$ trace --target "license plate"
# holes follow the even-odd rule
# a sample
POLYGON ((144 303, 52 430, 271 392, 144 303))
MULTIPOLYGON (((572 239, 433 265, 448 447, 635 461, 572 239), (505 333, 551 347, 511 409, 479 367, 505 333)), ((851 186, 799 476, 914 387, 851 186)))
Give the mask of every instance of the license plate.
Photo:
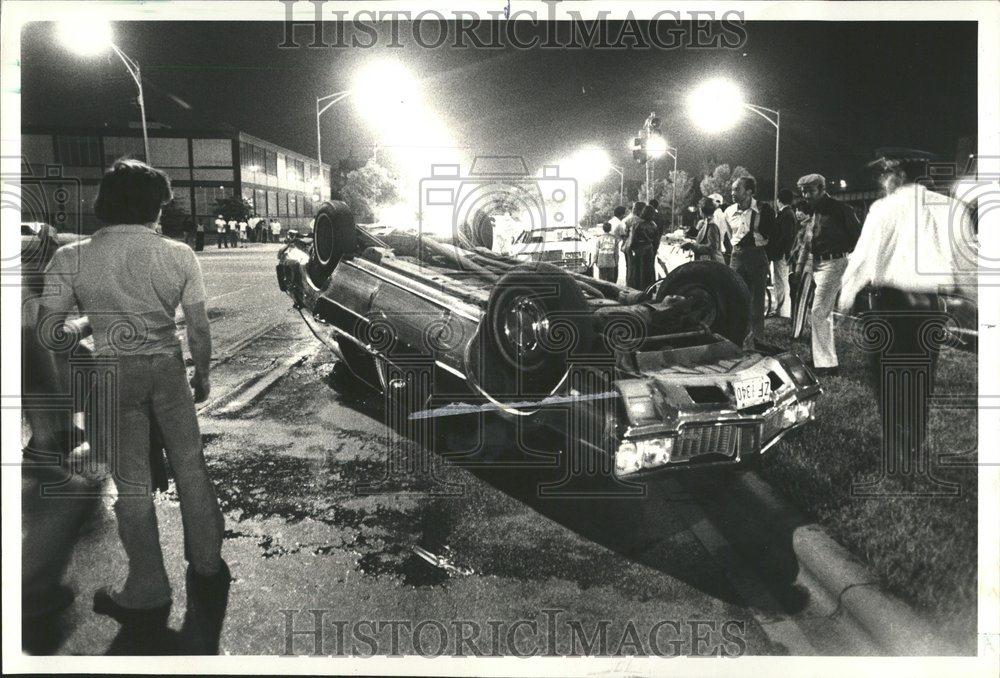
POLYGON ((737 410, 743 409, 767 402, 771 401, 771 387, 769 379, 765 376, 761 376, 733 382, 733 386, 737 410))

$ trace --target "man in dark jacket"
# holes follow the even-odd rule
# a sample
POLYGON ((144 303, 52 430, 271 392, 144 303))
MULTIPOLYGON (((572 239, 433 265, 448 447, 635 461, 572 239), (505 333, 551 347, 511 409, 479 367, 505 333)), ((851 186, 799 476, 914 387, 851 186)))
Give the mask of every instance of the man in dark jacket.
POLYGON ((818 375, 836 375, 838 371, 838 361, 835 346, 832 315, 844 272, 848 263, 848 256, 854 249, 861 232, 861 225, 851 207, 829 196, 825 188, 825 178, 817 173, 800 177, 797 184, 803 196, 812 206, 814 210, 810 247, 813 269, 813 277, 816 287, 813 300, 811 319, 813 366, 818 375))
POLYGON ((649 205, 653 208, 653 216, 652 220, 657 229, 657 239, 662 238, 667 228, 667 222, 663 215, 660 213, 658 200, 653 199, 649 201, 649 205))
POLYGON ((791 301, 789 291, 788 277, 789 272, 787 260, 791 246, 794 241, 798 224, 792 208, 793 194, 791 190, 784 188, 777 193, 777 210, 774 236, 770 238, 765 248, 771 263, 771 276, 774 288, 774 299, 772 315, 787 318, 791 318, 791 301))
POLYGON ((653 221, 654 208, 646 204, 641 214, 641 220, 632 227, 627 245, 628 271, 628 285, 634 289, 644 290, 655 281, 655 256, 659 242, 657 227, 653 221))

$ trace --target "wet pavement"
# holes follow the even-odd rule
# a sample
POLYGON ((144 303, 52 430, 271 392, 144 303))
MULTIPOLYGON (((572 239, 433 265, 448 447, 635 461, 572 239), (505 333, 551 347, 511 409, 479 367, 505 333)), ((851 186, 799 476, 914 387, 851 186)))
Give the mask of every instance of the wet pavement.
MULTIPOLYGON (((756 577, 706 545, 703 508, 714 511, 718 529, 725 531, 731 514, 746 510, 732 504, 725 475, 645 483, 645 496, 547 497, 539 489, 560 479, 561 468, 510 462, 516 439, 510 424, 488 415, 449 417, 431 434, 421 427, 401 433, 383 422, 395 410, 354 378, 310 334, 285 298, 268 293, 256 300, 245 295, 273 274, 271 252, 255 254, 256 279, 209 292, 233 303, 211 313, 220 327, 212 396, 248 382, 304 344, 316 349, 248 407, 222 417, 207 411, 200 417, 206 458, 226 519, 224 554, 235 577, 221 647, 227 654, 411 654, 437 648, 434 638, 401 633, 398 648, 365 625, 393 622, 444 629, 444 654, 585 653, 580 643, 597 638, 589 653, 606 655, 683 654, 707 655, 782 654, 789 649, 770 639, 762 626, 804 607, 795 597, 797 570, 789 534, 724 535, 726 540, 751 543, 750 559, 765 554, 778 564, 766 582, 780 604, 767 597, 746 600, 746 579, 756 577), (483 635, 467 648, 460 639, 470 628, 483 635), (297 632, 314 628, 319 617, 322 637, 297 632)), ((62 654, 101 654, 113 644, 118 625, 89 611, 91 590, 124 577, 124 560, 107 497, 75 551, 68 578, 80 593, 66 616, 62 654)), ((176 495, 171 490, 156 499, 163 549, 174 592, 171 626, 180 627, 184 609, 182 532, 176 495)), ((530 442, 555 460, 559 442, 538 438, 530 442)), ((245 252, 215 255, 228 268, 245 252)), ((850 649, 832 643, 817 651, 844 654, 850 649)), ((817 637, 835 635, 820 627, 817 637)))
MULTIPOLYGON (((749 610, 744 609, 724 574, 670 506, 691 498, 657 490, 644 499, 539 499, 537 484, 552 480, 552 470, 459 468, 383 426, 380 397, 339 377, 333 358, 322 349, 311 359, 296 367, 240 416, 202 419, 206 456, 226 516, 225 553, 235 577, 222 649, 229 654, 283 654, 290 628, 311 627, 310 609, 326 610, 324 618, 354 624, 370 619, 474 624, 482 628, 524 620, 540 623, 553 613, 564 624, 554 638, 556 652, 571 652, 577 639, 568 630, 576 622, 588 637, 607 620, 610 655, 631 622, 643 639, 658 622, 677 623, 680 634, 660 633, 664 653, 780 653, 783 649, 769 642, 749 610), (714 640, 695 646, 691 622, 712 623, 698 632, 714 640), (720 631, 727 621, 739 640, 725 643, 720 631), (397 450, 395 464, 387 463, 386 448, 397 450), (437 566, 417 554, 420 550, 437 558, 437 566), (684 643, 669 651, 668 638, 684 643)), ((108 511, 78 546, 70 577, 83 592, 123 575, 123 559, 108 511)), ((175 594, 172 623, 178 627, 184 608, 180 523, 175 494, 168 492, 157 500, 162 539, 175 594)), ((61 652, 87 654, 103 652, 114 636, 115 624, 88 612, 85 592, 70 612, 71 631, 61 652)), ((345 648, 324 645, 323 654, 370 653, 367 644, 346 642, 345 648)), ((312 653, 310 637, 294 636, 292 653, 312 653)), ((405 653, 416 651, 405 632, 401 639, 405 653)))

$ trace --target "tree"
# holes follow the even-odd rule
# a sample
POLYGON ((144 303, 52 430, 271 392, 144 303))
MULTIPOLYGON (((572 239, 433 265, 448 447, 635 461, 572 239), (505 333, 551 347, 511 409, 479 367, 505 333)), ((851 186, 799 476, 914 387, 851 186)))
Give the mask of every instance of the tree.
POLYGON ((724 163, 715 167, 711 174, 707 174, 702 178, 699 186, 702 196, 708 196, 714 193, 718 193, 724 197, 727 201, 731 194, 732 182, 741 177, 747 176, 751 176, 750 172, 745 168, 741 166, 737 166, 731 170, 729 163, 724 163))
POLYGON ((506 216, 516 218, 520 217, 525 210, 530 210, 532 206, 537 206, 539 201, 538 196, 538 191, 532 187, 517 183, 511 184, 498 182, 495 187, 484 200, 486 209, 490 214, 506 216))
POLYGON ((391 204, 399 199, 399 179, 389 168, 371 159, 362 168, 349 172, 345 178, 344 185, 340 188, 339 196, 349 206, 358 223, 369 223, 374 220, 376 210, 381 206, 391 204))
POLYGON ((193 223, 187 210, 174 199, 163 206, 160 218, 160 223, 163 234, 172 237, 176 237, 181 235, 185 231, 193 230, 193 223))
POLYGON ((232 220, 240 221, 248 219, 253 214, 253 208, 250 202, 240 197, 230 196, 217 199, 213 206, 213 214, 220 215, 227 221, 232 220))
POLYGON ((620 204, 619 195, 617 191, 602 190, 599 189, 587 192, 584 203, 584 212, 581 216, 579 223, 585 227, 589 227, 603 222, 611 218, 614 208, 620 204))
MULTIPOLYGON (((669 172, 668 176, 654 181, 651 198, 658 200, 660 204, 660 213, 669 215, 673 207, 673 220, 669 223, 680 226, 685 209, 695 201, 694 180, 683 170, 669 172), (674 186, 676 182, 676 198, 674 194, 674 186)), ((639 194, 642 200, 646 199, 646 187, 643 183, 639 194)))

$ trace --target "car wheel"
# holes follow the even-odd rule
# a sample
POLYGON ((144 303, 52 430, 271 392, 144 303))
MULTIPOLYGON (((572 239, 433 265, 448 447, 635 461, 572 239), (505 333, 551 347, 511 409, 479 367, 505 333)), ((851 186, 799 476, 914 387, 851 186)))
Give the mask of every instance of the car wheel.
POLYGON ((593 318, 579 285, 570 275, 553 265, 539 262, 529 262, 514 268, 501 278, 491 292, 477 342, 478 356, 470 370, 486 393, 499 400, 541 398, 551 394, 565 378, 573 360, 590 352, 594 344, 593 318))
POLYGON ((359 241, 354 217, 347 205, 341 201, 324 202, 318 210, 313 223, 313 239, 308 267, 308 272, 316 287, 322 288, 342 256, 356 253, 359 241))
POLYGON ((695 300, 697 317, 714 332, 721 335, 738 345, 742 345, 751 327, 751 293, 742 278, 730 267, 714 261, 694 261, 675 268, 658 283, 655 296, 657 302, 661 301, 668 295, 679 295, 695 300))

